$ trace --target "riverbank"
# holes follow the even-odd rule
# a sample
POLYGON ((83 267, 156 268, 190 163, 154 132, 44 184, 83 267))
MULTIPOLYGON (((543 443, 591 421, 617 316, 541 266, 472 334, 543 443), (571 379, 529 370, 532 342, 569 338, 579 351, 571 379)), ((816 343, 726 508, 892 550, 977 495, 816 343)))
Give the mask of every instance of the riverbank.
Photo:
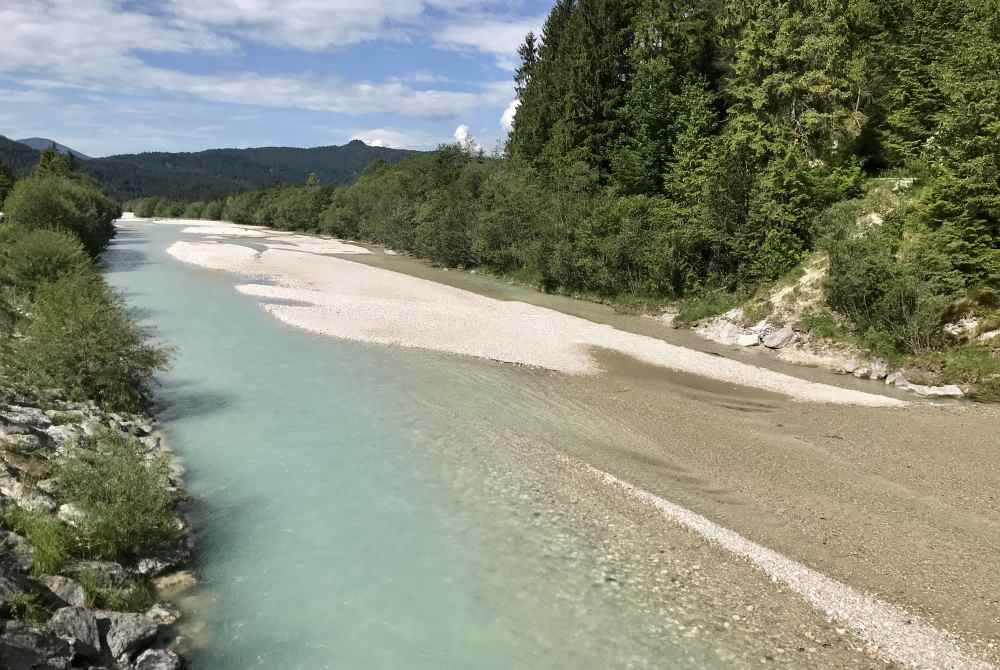
POLYGON ((81 663, 136 670, 177 670, 182 660, 173 649, 179 610, 164 599, 164 587, 194 579, 186 569, 192 561, 193 533, 184 513, 183 470, 164 443, 151 416, 102 411, 97 405, 4 391, 0 395, 0 512, 0 536, 0 658, 7 669, 79 667, 81 663), (135 515, 170 513, 169 526, 153 541, 154 518, 128 518, 109 496, 135 508, 135 515), (85 466, 84 476, 100 479, 92 485, 116 490, 97 493, 108 507, 95 511, 90 490, 69 485, 85 466), (104 553, 108 542, 123 543, 119 560, 91 560, 83 557, 104 553), (159 492, 170 510, 148 505, 159 492), (122 537, 117 533, 134 533, 144 527, 150 538, 122 537), (163 483, 144 475, 144 470, 163 472, 163 483), (135 486, 169 487, 161 491, 135 491, 135 486))
MULTIPOLYGON (((436 400, 413 398, 420 408, 443 406, 456 424, 455 409, 496 429, 496 458, 513 458, 513 443, 547 463, 536 467, 565 473, 565 467, 542 455, 549 450, 569 455, 670 502, 679 504, 862 593, 874 594, 968 643, 974 653, 995 662, 998 624, 989 594, 994 591, 998 559, 992 548, 1000 538, 992 492, 997 490, 996 415, 990 409, 961 403, 915 403, 897 410, 797 402, 785 396, 669 370, 609 350, 594 354, 601 375, 551 373, 542 369, 481 363, 472 358, 399 351, 398 361, 431 357, 435 369, 461 368, 477 381, 433 383, 436 400)), ((485 277, 436 269, 407 258, 374 252, 339 258, 344 262, 382 266, 508 302, 533 300, 567 314, 577 313, 616 328, 658 333, 650 319, 628 319, 592 303, 571 303, 556 296, 530 295, 485 277)), ((566 500, 603 500, 607 493, 582 482, 566 491, 566 500)), ((250 241, 227 237, 218 242, 249 247, 248 264, 263 250, 260 236, 250 241)), ((681 544, 671 543, 671 559, 681 564, 703 562, 681 544)), ((195 273, 244 286, 240 276, 195 273)), ((560 478, 552 474, 540 491, 554 491, 560 478)), ((668 337, 690 337, 690 348, 699 347, 693 335, 671 331, 668 337)), ((837 384, 870 385, 851 378, 833 378, 837 384)), ((802 370, 814 380, 825 378, 821 371, 802 370)), ((661 546, 654 534, 637 542, 661 546)), ((520 473, 519 466, 499 465, 520 473)), ((566 519, 567 509, 553 511, 566 519)))

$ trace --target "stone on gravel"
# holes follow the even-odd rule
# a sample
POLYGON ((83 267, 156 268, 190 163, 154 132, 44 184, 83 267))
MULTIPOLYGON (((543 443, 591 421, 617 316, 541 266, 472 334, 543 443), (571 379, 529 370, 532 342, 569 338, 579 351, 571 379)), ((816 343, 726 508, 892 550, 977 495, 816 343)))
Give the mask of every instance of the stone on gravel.
POLYGON ((887 375, 884 382, 888 385, 904 388, 909 386, 909 383, 905 376, 902 372, 897 371, 897 372, 887 375))
POLYGON ((762 341, 765 347, 772 349, 781 349, 795 342, 797 338, 795 331, 789 327, 784 327, 765 336, 762 341))
POLYGON ((68 643, 47 632, 17 621, 0 621, 0 665, 6 670, 67 670, 72 667, 73 651, 68 643))
POLYGON ((83 607, 86 602, 86 597, 85 592, 80 583, 67 577, 57 575, 55 576, 46 576, 41 581, 49 590, 70 607, 83 607))
POLYGON ((56 611, 47 624, 48 630, 55 635, 71 643, 75 652, 88 658, 94 659, 99 656, 101 648, 101 640, 97 618, 93 611, 80 607, 65 607, 56 611))
POLYGON ((754 332, 739 336, 736 342, 737 345, 743 347, 752 347, 760 345, 760 336, 754 332))
POLYGON ((922 397, 932 398, 936 397, 941 398, 963 398, 964 394, 960 387, 956 385, 936 386, 926 386, 914 384, 909 384, 907 388, 922 397))
POLYGON ((179 657, 173 652, 169 650, 157 649, 151 649, 140 655, 135 664, 134 670, 178 670, 181 666, 179 657))

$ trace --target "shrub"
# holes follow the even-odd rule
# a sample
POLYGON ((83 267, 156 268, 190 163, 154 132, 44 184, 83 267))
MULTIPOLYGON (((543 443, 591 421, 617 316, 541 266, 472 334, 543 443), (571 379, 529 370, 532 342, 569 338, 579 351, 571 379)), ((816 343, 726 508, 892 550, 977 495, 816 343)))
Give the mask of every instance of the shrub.
POLYGON ((61 478, 61 488, 66 497, 75 501, 86 514, 78 529, 78 547, 81 554, 100 559, 119 560, 133 558, 155 549, 177 536, 172 511, 175 500, 169 489, 168 467, 164 459, 145 460, 141 445, 133 440, 111 434, 99 437, 96 451, 80 451, 64 468, 61 478))
POLYGON ((22 377, 51 388, 60 388, 75 400, 92 399, 111 409, 137 412, 148 405, 154 372, 165 367, 169 356, 165 350, 148 344, 145 332, 129 318, 121 301, 104 283, 100 276, 87 272, 68 275, 39 288, 31 317, 22 330, 23 337, 13 342, 6 355, 9 368, 22 377))
POLYGON ((48 620, 50 616, 49 612, 41 605, 36 594, 23 593, 19 593, 12 598, 10 605, 10 618, 34 626, 43 626, 48 620))
POLYGON ((120 214, 119 208, 95 187, 70 177, 48 175, 19 180, 6 200, 4 212, 10 223, 29 229, 50 229, 67 231, 76 235, 90 254, 96 257, 105 247, 114 234, 113 222, 120 214))
POLYGON ((68 528, 57 518, 43 513, 31 512, 18 508, 12 508, 3 513, 2 519, 3 525, 24 536, 30 543, 34 549, 32 571, 37 576, 58 573, 69 556, 70 540, 68 528))
POLYGON ((84 591, 86 607, 116 611, 142 611, 148 609, 155 601, 155 595, 149 584, 143 581, 134 581, 123 587, 110 587, 102 586, 98 576, 93 570, 83 570, 79 576, 79 581, 84 591))
POLYGON ((0 249, 0 282, 32 295, 43 282, 56 280, 69 274, 79 273, 91 267, 91 262, 80 242, 72 235, 52 230, 30 230, 18 229, 0 249))
POLYGON ((215 220, 213 221, 221 220, 223 209, 223 203, 220 201, 211 201, 206 204, 202 213, 202 218, 209 220, 215 220))
POLYGON ((188 203, 183 212, 183 217, 186 219, 198 219, 202 218, 205 207, 205 203, 201 202, 188 203))

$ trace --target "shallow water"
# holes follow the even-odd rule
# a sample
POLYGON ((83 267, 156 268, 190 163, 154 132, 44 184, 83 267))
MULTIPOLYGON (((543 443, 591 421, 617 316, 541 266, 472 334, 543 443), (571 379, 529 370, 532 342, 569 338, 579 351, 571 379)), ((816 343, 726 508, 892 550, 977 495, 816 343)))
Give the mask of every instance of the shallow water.
POLYGON ((165 343, 177 348, 173 368, 162 377, 163 429, 188 468, 188 489, 197 500, 202 588, 188 606, 194 610, 187 631, 196 670, 267 668, 584 668, 685 666, 710 664, 693 643, 682 651, 655 637, 630 609, 598 587, 587 560, 564 560, 587 552, 569 539, 552 540, 553 526, 525 523, 519 503, 527 494, 496 473, 505 469, 493 448, 492 419, 505 420, 504 387, 512 372, 494 364, 321 338, 284 326, 266 315, 252 299, 235 293, 236 277, 186 266, 165 255, 165 248, 182 234, 174 227, 133 223, 120 234, 108 256, 108 277, 165 343))

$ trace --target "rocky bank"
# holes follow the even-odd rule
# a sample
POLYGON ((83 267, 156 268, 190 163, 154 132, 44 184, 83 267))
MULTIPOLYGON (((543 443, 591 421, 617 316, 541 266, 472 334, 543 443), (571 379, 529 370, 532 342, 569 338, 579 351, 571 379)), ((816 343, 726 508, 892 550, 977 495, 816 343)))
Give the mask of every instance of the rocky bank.
POLYGON ((58 519, 58 523, 77 526, 86 516, 74 500, 63 498, 59 486, 59 471, 77 450, 96 449, 94 437, 107 431, 135 441, 149 461, 165 457, 171 465, 169 481, 178 502, 175 510, 176 538, 152 554, 123 563, 67 559, 55 575, 41 573, 36 555, 40 548, 10 529, 10 524, 0 522, 0 669, 17 670, 80 668, 115 670, 177 670, 183 661, 173 649, 177 641, 173 630, 180 614, 171 604, 159 601, 160 586, 193 579, 185 569, 192 558, 193 536, 183 510, 182 471, 163 443, 150 417, 103 412, 95 404, 36 400, 5 393, 0 398, 0 438, 0 520, 19 510, 58 519), (109 592, 124 596, 114 599, 108 597, 109 592))

